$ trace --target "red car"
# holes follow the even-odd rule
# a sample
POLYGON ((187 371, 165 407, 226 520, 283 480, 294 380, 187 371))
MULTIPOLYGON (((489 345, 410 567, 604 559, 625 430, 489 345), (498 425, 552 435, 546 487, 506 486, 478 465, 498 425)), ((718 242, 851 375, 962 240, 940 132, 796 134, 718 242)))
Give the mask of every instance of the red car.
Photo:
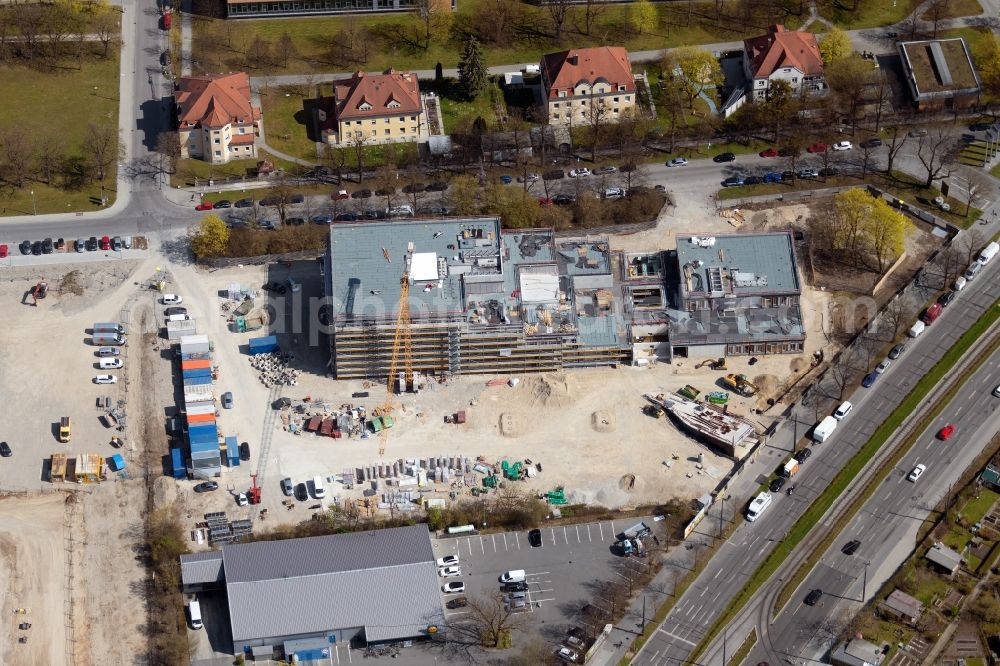
POLYGON ((949 439, 953 434, 955 430, 955 426, 952 424, 948 424, 942 428, 937 435, 940 440, 945 441, 949 439))
POLYGON ((538 200, 539 205, 544 207, 553 206, 555 202, 553 198, 539 197, 538 200))
POLYGON ((824 143, 815 143, 807 148, 807 152, 812 153, 822 153, 827 151, 827 145, 824 143))
POLYGON ((0 258, 6 258, 8 255, 8 245, 6 244, 0 244, 0 258))
POLYGON ((350 197, 349 193, 345 190, 338 190, 340 191, 330 196, 334 200, 348 200, 350 197))
POLYGON ((779 152, 776 148, 772 147, 758 153, 761 157, 770 158, 779 156, 779 152))
POLYGON ((196 208, 197 211, 204 211, 213 210, 214 207, 212 203, 208 202, 202 202, 197 205, 196 208))
POLYGON ((99 242, 99 246, 101 250, 109 250, 111 246, 110 238, 106 235, 101 238, 99 242))

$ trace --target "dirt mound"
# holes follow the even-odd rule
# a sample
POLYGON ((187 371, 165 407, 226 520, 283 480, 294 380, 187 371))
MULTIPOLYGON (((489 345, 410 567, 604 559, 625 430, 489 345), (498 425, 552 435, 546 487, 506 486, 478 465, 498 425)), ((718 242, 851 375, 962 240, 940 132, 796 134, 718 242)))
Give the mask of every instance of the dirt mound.
POLYGON ((630 491, 634 489, 636 478, 634 474, 625 474, 619 481, 619 487, 623 490, 630 491))
POLYGON ((616 428, 616 422, 615 415, 611 412, 604 410, 599 410, 592 413, 591 420, 591 424, 594 430, 598 432, 613 432, 616 428))
POLYGON ((776 392, 780 385, 780 380, 774 375, 765 375, 758 375, 753 378, 753 382, 758 388, 761 395, 771 395, 776 392))
POLYGON ((797 373, 805 371, 809 368, 809 364, 805 358, 797 357, 792 359, 789 365, 792 372, 797 373))
POLYGON ((576 398, 573 379, 564 373, 534 376, 524 381, 522 390, 530 396, 530 401, 533 406, 559 407, 566 407, 575 402, 576 398))
POLYGON ((509 413, 500 414, 500 430, 502 435, 506 437, 516 437, 520 435, 520 425, 519 420, 516 415, 509 413))

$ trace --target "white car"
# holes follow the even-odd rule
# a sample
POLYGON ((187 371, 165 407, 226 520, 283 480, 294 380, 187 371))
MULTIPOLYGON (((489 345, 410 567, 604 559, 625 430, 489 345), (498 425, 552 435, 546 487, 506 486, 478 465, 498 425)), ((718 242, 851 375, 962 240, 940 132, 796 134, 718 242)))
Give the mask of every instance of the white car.
POLYGON ((603 194, 603 198, 608 199, 621 199, 625 198, 626 194, 625 190, 623 188, 615 187, 609 187, 604 190, 603 194))
POLYGON ((247 496, 245 493, 239 493, 236 498, 238 506, 243 507, 249 504, 247 496))
POLYGON ((104 374, 95 376, 93 380, 95 384, 117 384, 117 377, 113 375, 108 374, 104 374))
POLYGON ((123 360, 119 357, 112 357, 110 358, 101 358, 99 361, 99 365, 100 369, 119 369, 123 367, 123 360))
POLYGON ((460 581, 451 581, 446 583, 442 587, 442 591, 447 594, 457 593, 461 593, 465 591, 464 582, 460 581))
POLYGON ((912 482, 916 482, 922 475, 926 470, 926 466, 922 464, 917 464, 907 477, 908 480, 912 482))
POLYGON ((180 304, 184 301, 181 296, 176 294, 164 294, 161 300, 163 305, 176 305, 180 304))
POLYGON ((839 141, 841 142, 834 143, 832 147, 833 151, 847 151, 853 149, 852 143, 848 141, 839 141))
POLYGON ((838 420, 838 421, 843 419, 851 412, 853 408, 853 404, 849 401, 845 401, 837 408, 833 414, 834 419, 838 420))
POLYGON ((591 171, 587 168, 578 168, 570 171, 568 176, 572 178, 589 176, 591 171))
POLYGON ((439 576, 443 578, 456 577, 461 575, 461 571, 460 567, 456 566, 447 566, 439 569, 439 576))
POLYGON ((557 654, 560 659, 573 663, 577 662, 579 658, 579 653, 567 647, 561 647, 557 654))
POLYGON ((877 365, 875 369, 875 373, 882 374, 888 370, 892 363, 891 359, 885 359, 877 365))
POLYGON ((459 563, 459 559, 457 555, 447 555, 437 560, 437 567, 445 567, 457 565, 459 563))
POLYGON ((670 167, 684 166, 688 164, 688 160, 682 157, 678 157, 670 160, 665 166, 670 167))
POLYGON ((993 390, 992 395, 995 397, 1000 397, 1000 385, 999 385, 993 390))

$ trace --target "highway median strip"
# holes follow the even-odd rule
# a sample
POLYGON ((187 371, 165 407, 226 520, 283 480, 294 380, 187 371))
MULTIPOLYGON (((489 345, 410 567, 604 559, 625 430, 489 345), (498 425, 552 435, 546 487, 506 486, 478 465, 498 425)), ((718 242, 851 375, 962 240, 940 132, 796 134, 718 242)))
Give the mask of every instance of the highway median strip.
POLYGON ((1000 317, 1000 301, 996 301, 959 338, 942 357, 916 384, 912 390, 876 430, 871 437, 840 471, 823 492, 807 509, 789 531, 786 538, 775 547, 751 576, 746 584, 730 602, 689 656, 689 661, 696 661, 719 633, 732 619, 822 519, 833 504, 908 416, 918 412, 921 402, 946 373, 952 369, 964 354, 1000 317))

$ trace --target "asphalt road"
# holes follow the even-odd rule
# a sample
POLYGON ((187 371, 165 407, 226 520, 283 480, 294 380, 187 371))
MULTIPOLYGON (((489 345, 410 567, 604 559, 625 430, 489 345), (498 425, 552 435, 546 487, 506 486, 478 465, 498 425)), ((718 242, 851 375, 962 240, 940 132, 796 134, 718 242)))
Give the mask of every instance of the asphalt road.
MULTIPOLYGON (((908 393, 916 382, 1000 294, 1000 262, 993 261, 960 295, 920 337, 909 342, 907 351, 871 389, 859 388, 851 396, 844 396, 856 406, 847 421, 826 442, 814 446, 814 453, 794 479, 796 491, 793 496, 778 494, 771 507, 754 523, 743 523, 708 563, 699 578, 682 595, 664 621, 631 663, 657 666, 683 663, 721 612, 775 545, 783 539, 792 525, 844 465, 868 439, 884 418, 908 393)), ((793 449, 794 442, 809 428, 829 412, 817 388, 795 408, 790 418, 793 428, 780 428, 760 455, 772 455, 776 469, 793 449)), ((929 288, 926 292, 927 299, 935 289, 929 288)))
POLYGON ((748 657, 749 664, 767 660, 779 664, 784 658, 818 660, 829 651, 845 620, 855 613, 912 552, 920 524, 963 472, 989 443, 1000 427, 1000 399, 990 393, 1000 382, 1000 352, 996 352, 962 387, 942 413, 920 436, 914 447, 850 522, 775 621, 768 627, 772 604, 762 604, 757 620, 758 635, 763 637, 748 657), (801 602, 811 589, 821 589, 824 594, 817 606, 808 606, 801 602), (949 441, 939 441, 935 434, 948 423, 957 425, 955 433, 949 441), (905 478, 917 463, 926 464, 927 470, 916 483, 905 478), (840 549, 852 539, 860 540, 862 545, 853 556, 843 554, 840 549))

